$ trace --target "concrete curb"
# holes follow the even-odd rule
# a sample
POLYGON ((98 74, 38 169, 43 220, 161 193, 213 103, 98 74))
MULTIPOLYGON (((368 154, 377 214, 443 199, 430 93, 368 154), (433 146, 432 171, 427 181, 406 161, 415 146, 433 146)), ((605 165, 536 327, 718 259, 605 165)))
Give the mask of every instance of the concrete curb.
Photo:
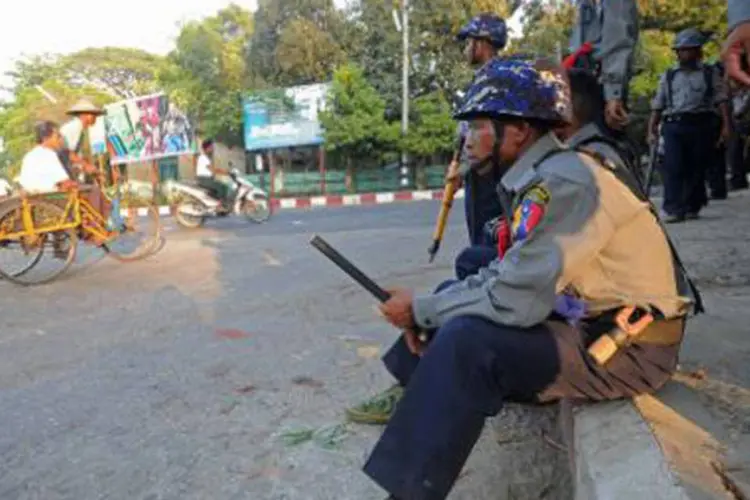
MULTIPOLYGON (((349 206, 383 204, 418 201, 441 200, 443 196, 443 190, 423 190, 421 191, 406 191, 356 194, 350 195, 334 195, 272 199, 271 204, 274 210, 302 209, 317 208, 332 206, 349 206)), ((163 216, 172 215, 171 206, 159 206, 159 214, 163 216)), ((147 208, 137 208, 137 216, 147 216, 147 208)), ((465 196, 462 188, 456 193, 455 198, 460 200, 465 196)), ((127 210, 122 209, 120 213, 124 216, 128 215, 127 210)))
MULTIPOLYGON (((422 190, 418 191, 405 191, 355 194, 349 195, 333 195, 277 199, 272 200, 274 208, 287 209, 294 209, 331 206, 346 206, 359 205, 382 204, 397 202, 424 201, 433 200, 441 200, 443 196, 443 190, 422 190)), ((464 193, 463 189, 457 192, 455 197, 459 199, 463 198, 464 193)))
POLYGON ((572 414, 574 431, 573 442, 575 453, 575 500, 630 500, 634 498, 651 498, 663 500, 689 500, 688 496, 671 470, 668 461, 650 427, 632 402, 628 400, 585 406, 574 410, 572 414))

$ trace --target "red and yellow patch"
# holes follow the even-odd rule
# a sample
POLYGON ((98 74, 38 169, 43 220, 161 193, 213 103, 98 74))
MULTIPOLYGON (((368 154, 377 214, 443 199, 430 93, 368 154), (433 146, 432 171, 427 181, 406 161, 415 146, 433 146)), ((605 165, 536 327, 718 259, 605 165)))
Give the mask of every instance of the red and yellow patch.
POLYGON ((529 237, 534 228, 541 222, 545 213, 547 205, 550 199, 550 194, 548 190, 541 186, 535 186, 524 193, 522 200, 513 215, 512 232, 514 242, 522 241, 529 237))

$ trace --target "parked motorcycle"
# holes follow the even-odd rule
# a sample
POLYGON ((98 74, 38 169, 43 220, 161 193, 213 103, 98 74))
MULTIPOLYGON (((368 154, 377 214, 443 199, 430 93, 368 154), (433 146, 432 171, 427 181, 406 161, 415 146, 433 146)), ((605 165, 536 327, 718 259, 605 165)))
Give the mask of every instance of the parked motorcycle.
POLYGON ((269 219, 271 212, 271 204, 266 192, 257 187, 247 179, 241 176, 239 170, 231 168, 229 176, 233 184, 233 191, 230 197, 231 207, 224 207, 220 201, 215 198, 195 183, 182 182, 174 183, 172 193, 175 199, 173 210, 176 221, 183 227, 190 229, 200 228, 208 218, 223 217, 230 215, 243 215, 253 222, 262 223, 269 219))

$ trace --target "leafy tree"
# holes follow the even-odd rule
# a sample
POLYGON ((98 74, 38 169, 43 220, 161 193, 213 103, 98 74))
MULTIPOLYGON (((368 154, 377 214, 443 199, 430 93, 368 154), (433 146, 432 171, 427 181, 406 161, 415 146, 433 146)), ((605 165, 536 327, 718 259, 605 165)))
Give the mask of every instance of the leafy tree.
POLYGON ((113 97, 92 87, 72 88, 63 83, 53 80, 42 82, 42 87, 56 99, 58 103, 51 103, 35 88, 31 87, 23 89, 16 94, 13 103, 5 104, 0 114, 0 135, 4 140, 6 159, 10 165, 7 169, 9 177, 13 177, 17 173, 22 157, 35 144, 33 128, 35 123, 42 120, 52 120, 61 124, 70 119, 66 116, 66 112, 80 97, 85 96, 91 98, 96 104, 103 105, 113 101, 113 97))
POLYGON ((640 16, 640 25, 642 30, 655 30, 676 32, 689 27, 722 32, 726 31, 726 0, 637 0, 640 16))
POLYGON ((297 18, 285 25, 276 47, 276 58, 281 72, 277 81, 280 85, 296 85, 321 82, 329 79, 336 67, 345 62, 346 54, 335 41, 330 33, 320 30, 312 21, 302 18, 297 18))
POLYGON ((49 80, 62 77, 58 62, 58 56, 51 54, 41 54, 25 58, 16 61, 12 70, 6 72, 5 76, 12 82, 10 86, 2 87, 2 89, 14 95, 25 89, 39 85, 49 80))
POLYGON ((213 16, 203 20, 186 23, 178 36, 175 48, 169 57, 174 66, 163 73, 161 80, 173 100, 190 115, 197 119, 198 128, 202 134, 213 137, 232 146, 242 145, 242 96, 250 82, 246 61, 248 48, 248 41, 252 35, 254 25, 252 13, 232 3, 213 16))
POLYGON ((558 49, 563 53, 567 52, 570 38, 575 21, 575 9, 573 4, 564 0, 557 0, 545 1, 535 0, 528 5, 524 14, 524 27, 521 40, 513 43, 517 51, 533 53, 546 56, 557 55, 558 49))
POLYGON ((152 54, 142 50, 129 48, 105 47, 103 48, 89 48, 61 58, 57 63, 64 74, 64 80, 71 86, 90 85, 121 99, 130 98, 159 91, 159 78, 162 72, 166 71, 168 62, 164 57, 152 54))
POLYGON ((404 145, 407 152, 415 157, 428 158, 443 153, 450 153, 454 146, 457 123, 452 119, 451 105, 441 92, 434 92, 415 99, 408 133, 404 141, 404 145))
POLYGON ((345 29, 343 17, 336 9, 332 0, 260 0, 254 17, 255 27, 248 55, 248 62, 255 84, 268 86, 291 85, 299 83, 309 83, 312 79, 325 80, 329 78, 342 50, 337 41, 345 29), (335 57, 334 61, 326 60, 331 55, 335 57), (302 55, 296 54, 301 49, 302 55), (291 75, 284 73, 291 70, 291 75))
POLYGON ((354 65, 346 64, 335 71, 326 108, 318 115, 324 132, 326 150, 340 152, 350 168, 352 159, 378 156, 389 146, 388 141, 393 138, 394 127, 387 124, 385 120, 385 102, 372 85, 367 82, 361 69, 354 65))
POLYGON ((164 58, 138 49, 106 47, 102 48, 90 48, 67 55, 38 55, 18 61, 13 69, 6 74, 14 84, 7 90, 15 94, 27 88, 39 85, 46 81, 56 80, 72 88, 94 87, 119 99, 129 98, 157 91, 159 87, 159 78, 162 72, 167 70, 168 61, 164 58))

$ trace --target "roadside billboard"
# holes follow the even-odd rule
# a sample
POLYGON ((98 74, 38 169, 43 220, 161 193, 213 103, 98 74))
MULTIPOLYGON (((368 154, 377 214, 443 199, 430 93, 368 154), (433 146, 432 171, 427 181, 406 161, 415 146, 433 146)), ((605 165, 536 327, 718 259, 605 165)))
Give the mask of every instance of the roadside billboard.
POLYGON ((325 101, 330 87, 330 83, 323 83, 263 91, 257 91, 247 95, 243 100, 243 117, 245 150, 250 151, 298 146, 317 145, 323 142, 322 131, 318 118, 318 113, 325 108, 325 101))
POLYGON ((105 152, 108 142, 113 164, 123 164, 153 160, 168 157, 196 153, 196 146, 194 132, 185 114, 169 101, 168 97, 162 93, 122 101, 105 106, 106 115, 100 118, 89 133, 92 153, 96 154, 105 152))

